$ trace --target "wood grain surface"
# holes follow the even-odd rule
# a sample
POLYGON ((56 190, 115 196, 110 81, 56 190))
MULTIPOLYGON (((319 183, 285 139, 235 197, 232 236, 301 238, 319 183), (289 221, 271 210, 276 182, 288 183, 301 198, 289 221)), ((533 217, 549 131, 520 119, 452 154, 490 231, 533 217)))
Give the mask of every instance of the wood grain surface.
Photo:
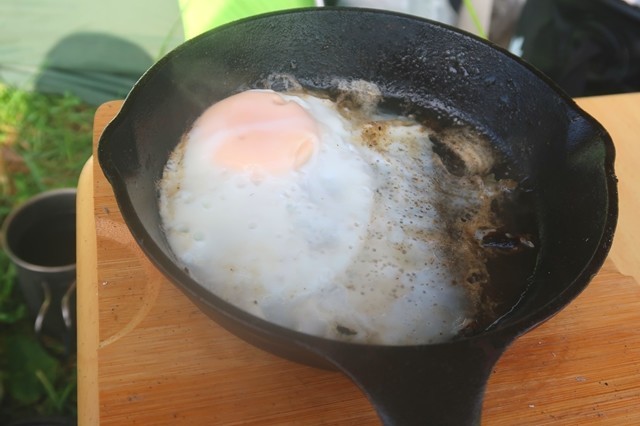
POLYGON ((603 124, 613 139, 616 150, 616 158, 615 167, 618 180, 619 202, 619 213, 618 226, 610 256, 620 272, 634 277, 636 281, 640 283, 640 227, 639 213, 640 209, 640 93, 631 93, 578 99, 577 103, 603 124))
MULTIPOLYGON (((340 373, 315 369, 286 361, 253 347, 225 331, 202 313, 149 263, 133 240, 122 220, 112 193, 96 161, 90 161, 84 171, 79 188, 79 284, 78 289, 79 323, 79 424, 206 425, 375 425, 380 423, 372 407, 358 389, 340 373)), ((610 259, 585 291, 557 316, 516 341, 497 364, 488 384, 483 411, 483 425, 639 425, 640 419, 640 288, 632 277, 622 276, 610 259)), ((119 109, 120 101, 102 105, 95 117, 95 138, 119 109)))

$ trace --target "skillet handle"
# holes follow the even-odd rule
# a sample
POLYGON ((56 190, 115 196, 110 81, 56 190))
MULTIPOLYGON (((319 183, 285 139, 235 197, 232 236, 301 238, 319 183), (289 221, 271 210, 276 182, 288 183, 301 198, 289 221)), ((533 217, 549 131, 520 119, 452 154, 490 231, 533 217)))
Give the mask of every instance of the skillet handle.
POLYGON ((487 381, 497 360, 506 348, 506 344, 494 345, 487 341, 476 340, 449 344, 406 347, 362 347, 358 350, 350 352, 337 352, 326 355, 356 383, 371 401, 384 425, 452 425, 459 426, 480 424, 483 397, 487 381))

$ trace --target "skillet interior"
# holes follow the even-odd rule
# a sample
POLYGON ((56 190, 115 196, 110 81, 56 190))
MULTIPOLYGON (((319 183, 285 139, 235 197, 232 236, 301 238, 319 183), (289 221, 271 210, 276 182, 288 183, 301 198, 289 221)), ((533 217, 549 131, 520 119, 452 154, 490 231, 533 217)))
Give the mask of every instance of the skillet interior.
POLYGON ((353 345, 330 342, 286 330, 241 312, 201 288, 176 263, 162 231, 158 210, 156 185, 170 152, 206 106, 241 90, 260 86, 271 74, 290 74, 309 88, 330 88, 334 79, 363 79, 376 83, 397 108, 421 114, 431 125, 447 127, 458 118, 478 128, 507 159, 510 166, 503 172, 534 192, 540 249, 530 288, 520 306, 494 330, 462 342, 431 346, 454 347, 488 344, 496 349, 488 357, 490 366, 511 339, 554 314, 580 292, 602 264, 610 245, 617 215, 613 144, 601 126, 579 109, 545 77, 510 54, 473 37, 429 21, 377 11, 338 9, 318 9, 265 15, 218 28, 182 45, 150 68, 128 96, 120 114, 111 122, 100 140, 99 161, 113 188, 123 216, 135 238, 155 265, 218 322, 257 345, 284 356, 308 363, 328 363, 311 348, 321 346, 332 352, 343 352, 353 345))

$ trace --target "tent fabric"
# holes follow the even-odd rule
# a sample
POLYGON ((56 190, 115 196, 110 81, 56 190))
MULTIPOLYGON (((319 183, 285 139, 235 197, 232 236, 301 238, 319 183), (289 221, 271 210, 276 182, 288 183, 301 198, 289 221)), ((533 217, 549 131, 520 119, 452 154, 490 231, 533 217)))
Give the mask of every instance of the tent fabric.
POLYGON ((221 0, 216 1, 208 0, 178 0, 180 7, 185 34, 185 38, 189 39, 209 29, 243 18, 263 13, 281 10, 305 7, 311 7, 315 5, 315 0, 250 0, 252 1, 232 0, 227 1, 221 0))
POLYGON ((93 0, 0 0, 0 84, 11 85, 23 89, 57 93, 72 92, 87 102, 97 105, 108 100, 123 98, 143 73, 158 59, 184 41, 184 32, 177 0, 113 0, 108 2, 93 0))
POLYGON ((27 90, 58 93, 71 92, 91 104, 97 105, 110 100, 123 98, 146 70, 160 58, 186 40, 218 25, 263 12, 315 5, 313 0, 114 0, 108 2, 95 0, 0 0, 0 82, 27 90))

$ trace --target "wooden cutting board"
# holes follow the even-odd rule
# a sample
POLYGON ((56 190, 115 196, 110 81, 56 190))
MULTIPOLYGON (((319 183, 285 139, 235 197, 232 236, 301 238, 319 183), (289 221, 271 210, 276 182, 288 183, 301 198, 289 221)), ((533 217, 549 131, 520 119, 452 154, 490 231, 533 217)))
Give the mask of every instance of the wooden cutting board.
MULTIPOLYGON (((147 261, 124 225, 110 187, 96 162, 88 161, 79 184, 78 334, 79 423, 83 425, 101 424, 270 425, 375 425, 380 423, 372 407, 356 387, 340 373, 315 369, 283 360, 253 347, 225 331, 203 314, 147 261)), ((621 275, 610 259, 585 291, 556 317, 516 341, 497 364, 488 385, 483 412, 483 425, 607 424, 605 425, 640 425, 640 288, 633 278, 621 275)), ((96 113, 94 134, 96 141, 106 124, 120 109, 121 101, 104 104, 96 113)))

